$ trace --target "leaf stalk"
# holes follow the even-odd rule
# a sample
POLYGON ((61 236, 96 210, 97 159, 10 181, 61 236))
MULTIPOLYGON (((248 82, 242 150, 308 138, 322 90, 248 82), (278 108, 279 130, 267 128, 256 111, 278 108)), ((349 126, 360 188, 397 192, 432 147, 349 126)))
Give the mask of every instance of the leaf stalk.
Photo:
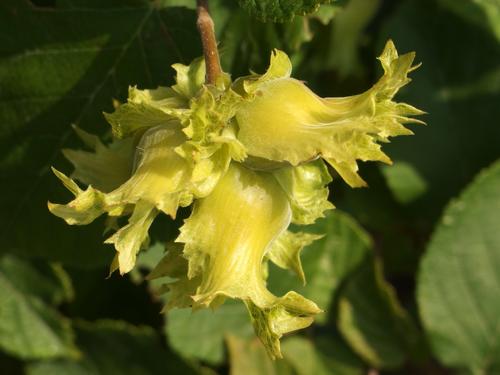
POLYGON ((197 25, 200 35, 202 43, 206 67, 206 84, 215 84, 217 79, 222 73, 216 39, 214 29, 214 23, 210 15, 208 5, 208 0, 197 0, 197 25))

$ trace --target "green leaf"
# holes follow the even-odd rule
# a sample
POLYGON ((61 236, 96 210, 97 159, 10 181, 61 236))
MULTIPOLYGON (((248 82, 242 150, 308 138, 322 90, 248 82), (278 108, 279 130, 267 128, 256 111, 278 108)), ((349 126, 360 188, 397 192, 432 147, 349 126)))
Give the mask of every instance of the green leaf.
POLYGON ((25 295, 35 295, 48 304, 58 304, 72 301, 74 292, 72 284, 69 276, 63 268, 57 264, 49 264, 41 262, 29 262, 7 255, 2 258, 1 264, 2 274, 12 282, 19 291, 25 295))
POLYGON ((283 342, 283 350, 285 360, 290 363, 298 375, 328 375, 332 374, 339 375, 360 375, 365 373, 364 365, 360 358, 355 355, 339 338, 332 338, 320 337, 313 341, 300 336, 296 336, 288 339, 283 342))
POLYGON ((500 372, 500 280, 498 276, 498 270, 500 266, 500 232, 498 227, 500 220, 500 162, 498 161, 481 173, 465 190, 458 199, 452 201, 445 211, 434 233, 421 265, 418 280, 418 299, 420 311, 429 340, 435 354, 445 365, 466 369, 475 374, 491 374, 500 372))
POLYGON ((426 193, 427 188, 426 181, 420 176, 415 168, 410 164, 403 161, 399 162, 395 162, 393 166, 381 166, 381 171, 384 176, 389 187, 395 199, 402 204, 407 204, 412 202, 421 196, 426 193))
MULTIPOLYGON (((299 279, 291 273, 272 267, 269 274, 268 285, 272 291, 278 294, 284 293, 289 290, 294 290, 312 300, 316 302, 321 309, 328 310, 339 286, 362 262, 369 252, 370 246, 370 239, 352 218, 338 210, 328 211, 325 218, 320 219, 313 225, 299 228, 312 233, 325 235, 320 239, 315 241, 301 252, 301 261, 303 270, 306 277, 306 286, 302 285, 299 279)), ((327 314, 321 314, 316 319, 317 323, 326 321, 327 314)))
POLYGON ((206 309, 193 312, 189 309, 178 309, 170 311, 167 316, 166 332, 170 346, 184 357, 200 359, 212 363, 220 363, 224 358, 224 338, 226 334, 237 335, 243 337, 254 337, 253 329, 249 319, 249 315, 245 307, 242 303, 228 301, 215 311, 207 310, 206 309))
POLYGON ((80 362, 64 360, 54 360, 50 361, 42 361, 33 363, 27 366, 25 370, 26 375, 85 375, 98 374, 97 370, 93 368, 91 364, 82 361, 80 362))
POLYGON ((409 353, 418 355, 419 336, 415 326, 407 313, 399 303, 394 288, 383 279, 382 264, 370 257, 364 264, 348 281, 339 297, 338 308, 338 326, 341 333, 353 349, 364 359, 376 368, 396 368, 401 366, 407 358, 409 353))
POLYGON ((298 335, 285 339, 282 346, 284 360, 272 361, 267 354, 263 345, 256 339, 252 340, 234 336, 228 334, 227 339, 231 368, 230 375, 252 375, 328 375, 360 375, 365 373, 364 365, 360 358, 355 355, 339 337, 317 337, 312 341, 298 335))
POLYGON ((239 2, 241 7, 259 19, 264 21, 283 22, 292 20, 295 15, 302 15, 316 11, 322 3, 327 3, 331 0, 240 0, 239 2))
MULTIPOLYGON (((150 245, 145 251, 141 251, 138 256, 136 262, 136 266, 129 274, 132 281, 136 284, 140 284, 146 279, 148 279, 148 275, 146 272, 150 273, 159 263, 163 257, 165 252, 165 245, 161 242, 158 241, 150 245)), ((153 289, 158 286, 164 281, 160 280, 150 280, 150 285, 149 286, 153 289)))
POLYGON ((172 83, 167 81, 174 73, 169 67, 173 63, 187 63, 201 52, 193 11, 182 8, 158 9, 153 2, 139 1, 127 2, 128 7, 120 7, 117 1, 106 0, 82 4, 76 1, 63 1, 49 11, 31 6, 29 2, 8 0, 0 8, 0 32, 3 36, 0 52, 0 122, 5 125, 0 130, 2 190, 0 222, 1 228, 1 251, 11 251, 21 254, 58 260, 77 266, 96 266, 108 263, 112 255, 111 249, 103 250, 102 221, 88 228, 68 228, 64 222, 47 212, 46 200, 63 201, 68 197, 50 173, 49 165, 58 165, 66 172, 72 171, 59 150, 80 145, 70 125, 73 123, 92 133, 102 134, 109 131, 101 112, 113 110, 112 98, 125 99, 129 85, 152 87, 172 83))
MULTIPOLYGON (((421 68, 416 71, 412 82, 401 94, 401 100, 410 102, 428 113, 423 119, 430 125, 421 129, 413 139, 404 139, 387 145, 386 150, 396 160, 411 164, 428 185, 427 193, 423 195, 413 209, 419 215, 436 219, 451 196, 455 196, 479 171, 492 163, 498 156, 498 144, 492 140, 500 139, 500 127, 491 125, 493 120, 500 117, 499 97, 500 93, 500 74, 499 70, 500 44, 493 35, 459 17, 432 1, 409 0, 399 4, 379 35, 377 45, 382 45, 387 37, 391 36, 400 49, 418 51, 418 61, 422 62, 421 68)), ((466 1, 471 4, 479 1, 466 1)))
POLYGON ((228 334, 226 339, 230 358, 230 375, 290 375, 295 374, 287 362, 282 360, 274 361, 269 357, 263 344, 257 339, 247 340, 228 334))
POLYGON ((351 75, 361 75, 364 70, 360 60, 360 48, 364 40, 366 28, 372 22, 378 11, 382 2, 381 0, 350 0, 336 15, 332 23, 332 34, 331 47, 327 48, 321 52, 326 55, 320 60, 321 68, 331 67, 336 70, 341 78, 345 78, 351 75))
POLYGON ((0 347, 11 355, 24 359, 32 359, 76 356, 77 351, 73 343, 73 336, 69 321, 63 317, 46 302, 61 302, 61 293, 64 293, 64 288, 56 278, 53 273, 48 275, 35 267, 12 256, 5 256, 0 259, 0 298, 2 302, 0 309, 0 347))
POLYGON ((337 4, 333 5, 334 4, 325 4, 320 7, 317 12, 312 15, 314 18, 319 20, 320 21, 322 25, 326 25, 330 23, 330 21, 336 17, 341 9, 342 9, 342 6, 337 4))
POLYGON ((496 0, 477 0, 473 1, 467 0, 439 0, 440 3, 468 21, 480 27, 482 27, 492 32, 499 41, 500 39, 500 3, 496 0))
POLYGON ((78 360, 56 360, 35 362, 27 366, 27 375, 98 375, 102 374, 111 375, 117 375, 126 374, 137 375, 169 373, 196 374, 195 370, 190 367, 170 351, 164 349, 159 338, 151 328, 143 327, 139 328, 123 322, 115 321, 99 321, 95 323, 78 322, 76 326, 77 342, 83 353, 78 360))

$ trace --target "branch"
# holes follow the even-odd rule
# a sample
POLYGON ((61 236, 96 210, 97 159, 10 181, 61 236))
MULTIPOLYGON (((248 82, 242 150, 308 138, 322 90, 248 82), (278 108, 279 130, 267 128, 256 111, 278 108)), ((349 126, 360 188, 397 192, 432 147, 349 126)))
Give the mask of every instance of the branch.
POLYGON ((214 24, 208 9, 208 0, 197 0, 197 25, 201 38, 203 49, 206 66, 206 84, 215 84, 218 76, 222 74, 214 29, 214 24))

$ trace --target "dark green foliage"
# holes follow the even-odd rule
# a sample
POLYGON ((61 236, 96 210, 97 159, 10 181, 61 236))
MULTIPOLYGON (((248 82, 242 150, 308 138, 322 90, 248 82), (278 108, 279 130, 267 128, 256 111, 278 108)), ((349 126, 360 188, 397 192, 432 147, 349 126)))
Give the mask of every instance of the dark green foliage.
POLYGON ((123 99, 129 84, 147 88, 167 83, 172 76, 171 63, 188 62, 198 54, 200 49, 196 30, 185 26, 196 23, 193 12, 182 8, 158 9, 146 2, 135 7, 111 8, 95 8, 91 2, 83 9, 80 4, 68 1, 53 9, 35 8, 20 0, 1 5, 0 22, 4 35, 0 49, 1 62, 0 67, 0 121, 3 125, 0 131, 2 186, 8 193, 1 196, 1 252, 10 251, 29 256, 43 257, 79 266, 92 266, 108 264, 112 256, 112 249, 102 246, 102 222, 87 228, 69 228, 60 220, 47 214, 46 200, 65 200, 69 197, 49 170, 51 165, 65 166, 66 173, 72 171, 60 152, 61 148, 82 147, 72 129, 71 123, 98 134, 104 134, 110 130, 102 115, 103 111, 112 111, 112 98, 123 99))
POLYGON ((259 19, 263 21, 268 21, 279 22, 290 21, 296 15, 304 15, 316 11, 321 4, 330 2, 330 0, 239 0, 240 6, 259 19))

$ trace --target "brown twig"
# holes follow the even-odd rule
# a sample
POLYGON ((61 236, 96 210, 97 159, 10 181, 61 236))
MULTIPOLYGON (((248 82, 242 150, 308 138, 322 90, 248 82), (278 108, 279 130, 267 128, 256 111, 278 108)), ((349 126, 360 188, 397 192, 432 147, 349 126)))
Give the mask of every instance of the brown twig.
POLYGON ((208 4, 208 0, 197 0, 197 25, 201 38, 205 60, 206 66, 206 84, 215 84, 218 76, 222 74, 214 29, 214 23, 209 13, 208 4))

